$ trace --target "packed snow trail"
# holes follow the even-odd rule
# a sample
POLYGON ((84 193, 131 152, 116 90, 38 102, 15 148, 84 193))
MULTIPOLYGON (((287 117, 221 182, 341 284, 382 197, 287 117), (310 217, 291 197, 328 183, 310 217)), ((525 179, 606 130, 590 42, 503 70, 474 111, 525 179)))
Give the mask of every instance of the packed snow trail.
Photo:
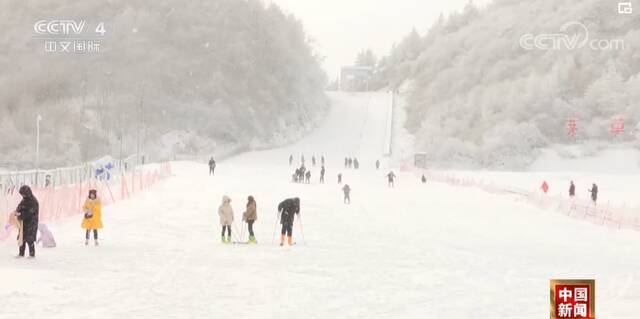
MULTIPOLYGON (((631 318, 637 311, 640 298, 639 237, 636 232, 614 231, 535 209, 505 196, 489 195, 481 191, 438 184, 421 184, 410 174, 400 174, 397 188, 386 187, 385 170, 374 171, 374 157, 382 152, 385 119, 374 106, 379 97, 360 94, 334 94, 332 113, 322 128, 298 144, 278 150, 249 153, 218 163, 215 177, 209 177, 206 165, 185 162, 173 163, 174 176, 129 200, 107 207, 103 214, 105 228, 100 234, 101 247, 84 246, 84 231, 80 228, 81 216, 49 224, 59 246, 48 250, 38 248, 36 260, 13 259, 17 249, 11 241, 0 244, 0 297, 3 301, 0 318, 406 318, 540 318, 548 315, 550 278, 596 278, 598 318, 631 318), (258 245, 221 245, 217 209, 224 194, 232 198, 236 221, 240 220, 248 194, 256 197, 259 218, 255 226, 258 245), (283 198, 300 196, 306 244, 302 243, 299 225, 296 221, 293 234, 298 244, 292 247, 271 245, 277 205, 283 198), (289 155, 293 153, 297 163, 302 152, 310 163, 311 150, 328 157, 326 185, 317 184, 319 167, 313 168, 313 185, 290 184, 289 155), (352 186, 352 205, 344 205, 335 177, 338 171, 345 172, 345 181, 352 186), (363 169, 345 171, 342 164, 345 156, 360 156, 363 169), (360 134, 371 138, 361 145, 360 134)), ((238 221, 233 233, 239 233, 238 221)))

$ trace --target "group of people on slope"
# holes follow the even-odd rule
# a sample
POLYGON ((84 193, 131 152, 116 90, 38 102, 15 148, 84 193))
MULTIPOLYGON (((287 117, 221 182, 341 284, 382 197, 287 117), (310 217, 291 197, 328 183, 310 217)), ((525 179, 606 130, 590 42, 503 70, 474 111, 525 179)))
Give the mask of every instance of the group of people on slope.
MULTIPOLYGON (((311 170, 307 169, 303 164, 301 167, 297 168, 296 169, 292 175, 292 182, 297 183, 301 183, 310 184, 312 175, 311 170)), ((320 176, 319 181, 322 185, 325 181, 325 178, 326 170, 324 165, 323 165, 320 170, 320 176)))
MULTIPOLYGON (((591 199, 594 205, 597 205, 598 196, 599 192, 598 186, 596 183, 592 183, 592 188, 587 191, 591 194, 590 195, 591 199)), ((569 191, 568 189, 569 196, 572 200, 575 197, 576 193, 576 187, 574 181, 570 181, 569 191)), ((543 193, 547 194, 550 188, 549 183, 545 180, 540 187, 543 193)))
POLYGON ((360 164, 357 158, 345 158, 344 165, 346 170, 347 169, 353 168, 355 169, 359 169, 360 164))
MULTIPOLYGON (((221 237, 222 243, 231 243, 232 229, 231 230, 234 220, 234 212, 231 203, 231 198, 225 195, 223 198, 222 203, 219 207, 218 212, 222 229, 221 237), (225 232, 227 233, 227 237, 225 237, 225 232)), ((258 244, 253 230, 253 225, 257 219, 257 204, 253 196, 248 196, 245 212, 243 214, 242 221, 247 223, 248 227, 249 237, 248 243, 253 244, 258 244)))
MULTIPOLYGON (((19 193, 22 197, 21 201, 14 212, 9 215, 9 223, 18 229, 18 238, 19 252, 17 258, 24 257, 28 248, 30 258, 35 258, 35 244, 41 242, 45 248, 52 248, 57 246, 53 235, 46 225, 39 223, 39 202, 28 185, 24 185, 19 188, 19 193), (39 231, 40 233, 40 238, 36 238, 39 231)), ((85 235, 85 245, 88 245, 90 233, 93 230, 95 245, 98 245, 98 229, 103 228, 101 213, 101 203, 97 195, 97 191, 92 189, 89 194, 82 208, 84 212, 83 219, 81 223, 81 227, 86 230, 85 235)))
MULTIPOLYGON (((304 153, 301 157, 301 162, 300 167, 296 169, 292 175, 292 182, 296 183, 300 183, 311 184, 312 171, 306 167, 305 162, 305 158, 304 153)), ((321 155, 321 164, 320 177, 319 179, 320 183, 324 183, 326 170, 325 167, 325 157, 321 155)), ((312 155, 312 166, 315 167, 317 163, 315 155, 312 155)), ((289 166, 293 165, 293 161, 294 159, 293 155, 290 155, 289 160, 289 166)))
MULTIPOLYGON (((292 238, 294 216, 300 214, 300 199, 296 197, 282 201, 278 206, 278 214, 282 228, 281 235, 280 246, 284 245, 286 236, 289 245, 293 245, 292 238)), ((221 239, 223 243, 227 244, 232 243, 232 226, 234 222, 234 211, 231 205, 231 201, 230 197, 225 195, 223 198, 222 203, 219 207, 218 212, 220 219, 220 223, 222 227, 221 239)), ((257 204, 253 196, 248 196, 246 209, 242 216, 242 221, 247 224, 249 236, 248 244, 257 244, 253 227, 258 218, 257 213, 257 204)), ((240 243, 239 239, 237 242, 240 243)))
MULTIPOLYGON (((315 167, 317 163, 315 155, 312 155, 311 162, 312 162, 312 166, 315 167)), ((304 154, 302 154, 300 159, 301 161, 301 166, 304 166, 305 164, 305 158, 304 154)), ((289 165, 292 166, 293 164, 294 158, 292 154, 291 154, 289 158, 289 165)), ((325 164, 325 159, 324 155, 322 155, 320 160, 321 164, 321 166, 324 166, 325 164)))
MULTIPOLYGON (((292 175, 292 182, 297 183, 304 183, 309 184, 311 179, 311 172, 305 167, 304 163, 305 159, 303 154, 301 157, 301 166, 295 170, 295 171, 292 175)), ((351 204, 351 187, 349 184, 345 184, 342 188, 344 196, 344 204, 351 204)), ((345 158, 345 168, 352 168, 359 169, 359 162, 357 158, 345 158)), ((388 187, 395 187, 397 175, 391 170, 386 176, 388 180, 388 187)), ((326 171, 324 164, 324 155, 322 158, 322 165, 320 173, 320 183, 324 184, 326 171)), ((337 173, 337 181, 340 186, 343 182, 343 173, 337 173)), ((290 155, 288 164, 293 165, 293 155, 290 155)), ((376 169, 380 169, 380 160, 375 161, 376 169)), ((426 178, 423 174, 421 182, 426 183, 426 178)), ((314 162, 315 156, 312 157, 312 162, 314 162)))
MULTIPOLYGON (((592 183, 592 188, 587 191, 590 193, 591 200, 593 201, 594 205, 597 205, 598 193, 599 191, 598 186, 596 183, 592 183)), ((569 195, 572 199, 575 197, 575 193, 576 187, 573 180, 570 182, 569 191, 569 195)))
POLYGON ((292 181, 295 183, 303 183, 310 184, 311 182, 311 171, 307 169, 303 164, 301 167, 297 168, 292 176, 292 181))

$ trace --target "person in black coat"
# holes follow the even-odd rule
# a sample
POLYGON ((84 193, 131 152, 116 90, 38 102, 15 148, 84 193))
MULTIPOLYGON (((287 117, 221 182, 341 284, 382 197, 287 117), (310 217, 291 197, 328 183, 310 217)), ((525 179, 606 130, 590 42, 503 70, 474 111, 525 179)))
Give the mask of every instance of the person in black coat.
POLYGON ((306 178, 305 181, 306 184, 310 184, 311 180, 311 172, 310 170, 306 172, 305 177, 306 178))
POLYGON ((300 183, 304 183, 305 179, 306 168, 303 166, 299 168, 298 175, 298 182, 300 183))
POLYGON ((215 161, 213 157, 211 157, 211 159, 209 161, 209 175, 215 175, 216 162, 215 161))
POLYGON ((19 253, 18 257, 24 257, 26 245, 29 247, 29 254, 31 258, 35 257, 35 243, 38 231, 39 211, 39 205, 38 201, 33 194, 29 186, 24 185, 19 188, 19 193, 23 198, 16 209, 16 216, 23 224, 23 242, 19 249, 19 253))
POLYGON ((598 194, 598 186, 594 183, 593 183, 591 191, 590 189, 591 194, 591 198, 595 206, 597 204, 598 194))
POLYGON ((575 185, 573 181, 570 182, 569 195, 571 198, 575 197, 575 185))
POLYGON ((293 175, 293 181, 297 183, 298 181, 298 180, 300 173, 299 168, 296 168, 296 169, 293 175))
POLYGON ((278 206, 278 210, 281 215, 280 222, 282 226, 280 246, 284 246, 285 234, 287 237, 289 245, 293 245, 292 240, 292 230, 295 214, 300 214, 300 199, 296 197, 284 200, 278 206))
POLYGON ((390 173, 386 175, 388 179, 388 183, 389 187, 395 187, 395 182, 396 176, 392 170, 390 173))
POLYGON ((347 184, 345 184, 345 185, 342 190, 343 190, 344 194, 344 203, 346 204, 350 204, 351 202, 350 195, 351 189, 349 185, 347 184))
POLYGON ((325 180, 325 176, 324 178, 326 171, 324 165, 323 165, 320 172, 320 183, 322 183, 323 184, 325 180))

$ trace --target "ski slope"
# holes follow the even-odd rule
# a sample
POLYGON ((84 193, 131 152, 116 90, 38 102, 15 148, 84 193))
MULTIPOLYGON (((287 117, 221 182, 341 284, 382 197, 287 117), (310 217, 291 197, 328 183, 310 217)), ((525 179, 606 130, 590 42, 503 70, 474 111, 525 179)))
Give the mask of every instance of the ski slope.
MULTIPOLYGON (((37 260, 13 259, 17 249, 12 242, 0 242, 0 318, 320 318, 546 318, 549 310, 549 278, 596 278, 597 299, 596 312, 600 318, 631 318, 640 308, 640 234, 629 231, 616 231, 571 219, 559 214, 538 210, 507 196, 491 195, 472 188, 458 188, 436 183, 420 184, 412 174, 400 174, 397 188, 388 189, 384 176, 387 170, 376 171, 373 164, 383 151, 386 114, 384 94, 332 94, 332 112, 322 127, 299 143, 281 149, 243 154, 219 163, 216 177, 208 177, 206 165, 186 162, 173 163, 174 176, 135 198, 107 207, 103 213, 105 228, 100 234, 101 246, 85 246, 80 216, 50 224, 59 246, 52 250, 39 249, 37 260), (238 222, 249 194, 255 196, 258 204, 258 220, 255 226, 258 245, 221 245, 217 209, 223 195, 230 195, 238 222), (304 240, 298 222, 294 228, 295 247, 271 245, 279 200, 295 196, 301 197, 304 240), (293 153, 297 163, 304 152, 309 167, 312 154, 327 156, 327 184, 317 184, 319 168, 313 168, 312 185, 290 184, 293 168, 288 165, 288 156, 293 153), (352 186, 352 205, 344 205, 336 174, 343 172, 345 181, 352 186), (361 162, 361 171, 342 169, 345 156, 357 156, 361 162)), ((240 226, 237 222, 233 234, 238 235, 240 226)))

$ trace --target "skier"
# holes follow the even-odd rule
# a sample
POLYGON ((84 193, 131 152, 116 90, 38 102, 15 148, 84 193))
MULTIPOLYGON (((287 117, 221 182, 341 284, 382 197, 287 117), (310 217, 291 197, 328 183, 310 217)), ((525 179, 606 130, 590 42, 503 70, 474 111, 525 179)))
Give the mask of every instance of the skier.
POLYGON ((257 244, 254 233, 253 229, 253 225, 257 218, 257 205, 255 200, 253 196, 248 196, 248 202, 246 206, 246 210, 243 214, 243 220, 248 224, 249 238, 248 243, 257 244))
POLYGON ((324 164, 321 169, 320 176, 320 183, 323 184, 324 184, 325 178, 324 179, 325 173, 325 169, 324 164))
POLYGON ((344 162, 345 169, 348 168, 348 162, 349 162, 348 158, 345 157, 345 164, 344 162))
POLYGON ((591 192, 591 198, 595 206, 596 204, 597 206, 598 192, 598 186, 594 183, 593 182, 592 189, 588 191, 591 192))
POLYGON ((386 175, 388 179, 388 186, 391 187, 395 187, 395 182, 396 176, 393 171, 389 171, 391 172, 386 175))
POLYGON ((222 239, 222 243, 231 243, 231 226, 233 222, 234 218, 234 213, 230 203, 231 203, 231 199, 225 195, 222 203, 219 207, 218 213, 220 217, 220 221, 222 228, 222 233, 221 235, 222 239), (225 241, 225 230, 229 231, 228 232, 228 236, 225 241))
POLYGON ((280 246, 284 246, 285 235, 287 236, 288 244, 293 246, 292 237, 292 231, 295 214, 300 214, 300 199, 296 197, 296 198, 287 199, 282 202, 278 205, 278 211, 281 215, 281 219, 280 222, 282 226, 280 246))
POLYGON ((215 175, 216 162, 212 156, 209 161, 209 175, 215 175))
POLYGON ((345 184, 345 185, 342 189, 344 193, 344 203, 346 204, 350 204, 351 202, 350 197, 350 193, 351 189, 349 185, 347 184, 345 184))
POLYGON ((354 167, 354 169, 359 169, 359 162, 357 158, 355 158, 353 163, 354 167))
POLYGON ((380 166, 380 162, 378 159, 375 164, 376 165, 376 169, 379 170, 380 166))
POLYGON ((353 167, 353 160, 354 159, 350 158, 348 160, 348 167, 351 168, 353 167))
POLYGON ((304 183, 305 181, 305 177, 306 169, 303 165, 300 169, 298 179, 299 184, 300 183, 304 183))
POLYGON ((342 175, 340 172, 338 175, 338 184, 342 184, 342 175))
POLYGON ((19 193, 23 198, 17 207, 15 213, 17 220, 22 222, 22 241, 19 247, 19 254, 17 258, 24 257, 26 246, 28 246, 30 258, 35 258, 35 244, 38 229, 39 211, 39 203, 33 194, 29 186, 24 185, 19 188, 19 193))
POLYGON ((300 169, 298 168, 297 167, 292 177, 293 182, 298 183, 298 178, 300 174, 300 169))
POLYGON ((289 158, 289 165, 291 166, 293 164, 293 160, 294 160, 292 153, 289 158))
POLYGON ((421 180, 423 184, 427 182, 426 176, 423 174, 421 178, 421 180))
POLYGON ((316 165, 316 159, 314 154, 312 157, 312 166, 315 167, 316 165))
POLYGON ((321 165, 324 166, 325 166, 325 159, 324 155, 322 156, 321 157, 321 165))
POLYGON ((98 229, 103 228, 103 224, 101 218, 101 209, 102 207, 100 199, 97 196, 97 191, 93 189, 89 191, 88 197, 85 201, 83 206, 84 216, 81 226, 85 230, 85 245, 88 245, 90 236, 91 230, 93 230, 94 240, 94 245, 97 246, 99 245, 98 240, 98 229))
POLYGON ((309 171, 311 170, 307 171, 305 176, 306 178, 306 184, 310 184, 311 176, 311 171, 309 171))
POLYGON ((570 184, 569 191, 569 195, 571 198, 575 197, 575 188, 574 181, 571 181, 570 184))

